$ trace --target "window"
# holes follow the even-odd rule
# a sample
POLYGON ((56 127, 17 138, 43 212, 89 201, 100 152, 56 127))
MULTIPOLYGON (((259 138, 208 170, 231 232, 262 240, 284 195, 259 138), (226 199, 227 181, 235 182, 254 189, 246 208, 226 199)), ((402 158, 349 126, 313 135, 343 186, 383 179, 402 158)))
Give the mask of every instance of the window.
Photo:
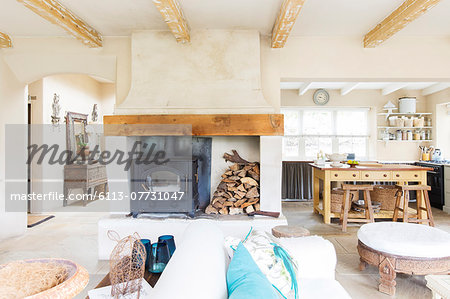
POLYGON ((314 159, 321 150, 325 153, 331 153, 335 152, 346 153, 355 153, 357 159, 363 159, 368 157, 368 109, 360 108, 329 109, 319 108, 307 108, 303 109, 295 108, 286 108, 281 110, 285 117, 285 135, 283 143, 283 158, 289 160, 314 159))

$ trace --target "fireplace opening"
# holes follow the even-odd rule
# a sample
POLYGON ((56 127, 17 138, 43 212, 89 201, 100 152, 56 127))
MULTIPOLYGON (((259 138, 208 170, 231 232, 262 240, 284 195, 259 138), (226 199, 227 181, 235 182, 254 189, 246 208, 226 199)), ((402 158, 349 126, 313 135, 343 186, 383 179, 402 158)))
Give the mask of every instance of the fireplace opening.
POLYGON ((132 216, 136 217, 140 214, 158 213, 173 214, 186 214, 191 217, 204 211, 209 202, 211 186, 211 159, 212 139, 207 137, 175 136, 150 136, 137 138, 141 147, 139 152, 141 156, 149 157, 151 161, 158 151, 165 153, 164 163, 142 163, 137 156, 133 161, 130 170, 130 211, 132 216))

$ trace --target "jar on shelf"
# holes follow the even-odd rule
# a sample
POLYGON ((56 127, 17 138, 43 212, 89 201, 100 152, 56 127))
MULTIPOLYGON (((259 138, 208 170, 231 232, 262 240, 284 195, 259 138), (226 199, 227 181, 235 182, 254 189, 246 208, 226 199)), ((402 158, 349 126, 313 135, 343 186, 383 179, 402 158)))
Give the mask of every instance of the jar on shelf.
POLYGON ((421 134, 419 130, 416 130, 413 135, 413 140, 420 140, 421 138, 421 134))
POLYGON ((413 140, 413 134, 411 130, 407 130, 407 140, 413 140))
POLYGON ((401 130, 397 130, 396 133, 396 138, 394 139, 398 140, 402 140, 402 131, 401 130))
POLYGON ((426 130, 425 133, 425 138, 426 136, 425 140, 431 140, 431 131, 430 130, 426 130))
POLYGON ((421 130, 423 131, 420 131, 421 138, 420 139, 422 140, 426 140, 426 134, 425 130, 421 130))
POLYGON ((402 130, 402 140, 407 140, 408 137, 407 132, 406 130, 402 130))
POLYGON ((427 117, 425 120, 425 126, 430 127, 432 126, 432 122, 431 118, 427 117))

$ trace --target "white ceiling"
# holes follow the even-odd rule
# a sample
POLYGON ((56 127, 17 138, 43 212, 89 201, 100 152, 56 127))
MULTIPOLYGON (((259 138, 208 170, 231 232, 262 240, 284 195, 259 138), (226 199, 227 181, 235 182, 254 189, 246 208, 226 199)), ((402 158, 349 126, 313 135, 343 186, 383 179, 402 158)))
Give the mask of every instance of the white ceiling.
MULTIPOLYGON (((404 0, 307 0, 292 31, 292 36, 363 36, 379 22, 401 4, 404 0)), ((178 0, 192 29, 256 29, 266 36, 270 33, 282 0, 178 0)), ((151 0, 58 0, 105 36, 119 36, 128 35, 134 30, 150 29, 167 31, 167 27, 151 0)), ((65 32, 55 25, 49 23, 26 8, 16 0, 1 0, 0 21, 0 30, 13 36, 66 36, 65 32)), ((398 35, 450 35, 450 0, 442 0, 437 6, 399 32, 398 35)))
POLYGON ((420 90, 423 95, 429 95, 440 91, 450 87, 450 82, 384 82, 358 81, 336 82, 326 81, 322 82, 318 81, 288 81, 280 83, 280 89, 290 89, 299 90, 299 93, 303 94, 310 90, 320 89, 339 90, 343 96, 355 90, 380 90, 381 94, 386 95, 398 90, 420 90))

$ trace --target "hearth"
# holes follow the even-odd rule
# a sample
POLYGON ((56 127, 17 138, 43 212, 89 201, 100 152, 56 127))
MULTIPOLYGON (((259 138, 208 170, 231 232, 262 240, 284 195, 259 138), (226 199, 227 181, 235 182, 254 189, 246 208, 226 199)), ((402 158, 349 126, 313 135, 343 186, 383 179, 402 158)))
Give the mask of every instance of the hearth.
POLYGON ((146 156, 148 148, 155 148, 163 151, 165 155, 163 163, 143 163, 138 158, 133 160, 130 171, 130 210, 133 218, 143 213, 167 213, 172 214, 181 213, 194 217, 195 213, 205 205, 205 201, 209 202, 210 190, 211 162, 211 138, 200 138, 168 136, 164 137, 140 137, 142 156, 146 156))

